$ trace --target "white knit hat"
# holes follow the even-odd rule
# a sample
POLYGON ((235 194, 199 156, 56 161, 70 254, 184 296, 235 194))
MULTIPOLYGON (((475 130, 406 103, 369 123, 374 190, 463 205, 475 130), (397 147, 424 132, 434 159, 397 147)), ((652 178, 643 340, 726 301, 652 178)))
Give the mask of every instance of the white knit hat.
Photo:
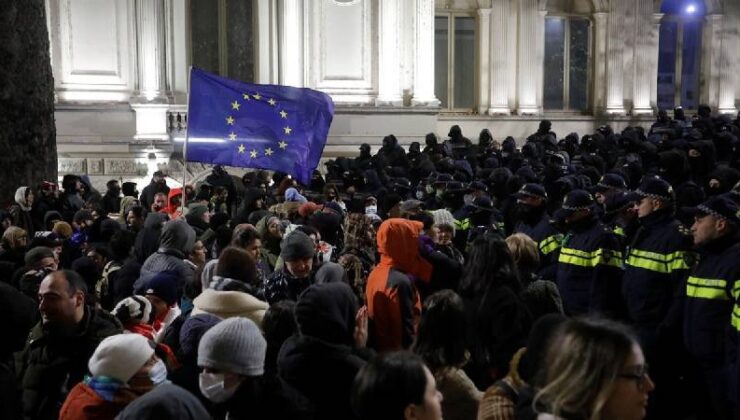
POLYGON ((105 376, 120 380, 125 383, 129 381, 134 374, 145 365, 154 353, 154 350, 147 339, 141 335, 137 334, 118 334, 106 338, 100 343, 89 361, 88 366, 92 376, 105 376))
POLYGON ((259 329, 254 322, 246 318, 234 317, 220 322, 208 330, 201 339, 198 349, 198 366, 216 369, 223 372, 230 372, 247 376, 259 376, 263 374, 266 348, 267 344, 259 329))

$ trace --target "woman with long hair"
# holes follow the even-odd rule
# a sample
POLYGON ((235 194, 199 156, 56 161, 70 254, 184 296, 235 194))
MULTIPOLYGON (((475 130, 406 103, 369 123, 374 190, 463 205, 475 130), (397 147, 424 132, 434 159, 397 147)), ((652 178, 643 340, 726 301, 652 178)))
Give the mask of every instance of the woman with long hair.
POLYGON ((413 348, 414 352, 420 355, 433 374, 437 383, 437 388, 445 397, 442 406, 443 417, 447 419, 475 419, 482 394, 461 368, 468 360, 469 355, 465 347, 466 322, 465 317, 465 310, 462 299, 453 290, 443 290, 433 294, 426 299, 417 338, 413 348))
POLYGON ((459 287, 459 293, 463 300, 465 307, 467 326, 467 336, 466 343, 471 355, 471 360, 464 369, 479 389, 486 389, 498 379, 503 378, 507 374, 509 362, 516 351, 525 344, 531 322, 531 316, 520 297, 521 287, 515 263, 504 240, 496 233, 487 233, 472 241, 471 249, 459 287))
MULTIPOLYGON (((553 340, 546 359, 544 377, 544 386, 537 392, 533 406, 545 408, 539 411, 564 419, 610 420, 638 420, 645 417, 649 393, 656 387, 649 376, 642 350, 635 337, 622 325, 611 321, 598 319, 572 319, 563 324, 553 340)), ((551 416, 540 414, 539 418, 552 418, 551 416)))

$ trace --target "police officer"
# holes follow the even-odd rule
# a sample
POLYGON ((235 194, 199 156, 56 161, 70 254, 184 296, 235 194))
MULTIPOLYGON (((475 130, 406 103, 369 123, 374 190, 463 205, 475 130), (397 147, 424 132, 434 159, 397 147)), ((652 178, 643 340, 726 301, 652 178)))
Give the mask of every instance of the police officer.
POLYGON ((737 281, 740 273, 740 219, 738 215, 738 207, 729 197, 715 196, 693 209, 695 221, 691 228, 695 248, 699 253, 699 260, 687 280, 684 292, 683 313, 683 337, 685 346, 700 371, 702 383, 695 388, 701 403, 698 408, 709 418, 722 419, 729 418, 731 409, 727 398, 729 373, 727 356, 730 344, 727 339, 728 330, 740 330, 740 312, 733 314, 733 304, 736 299, 734 290, 740 285, 737 281))
POLYGON ((622 256, 615 234, 598 220, 595 214, 595 204, 592 195, 584 190, 574 190, 566 195, 562 206, 554 215, 557 222, 562 225, 566 233, 561 246, 556 269, 556 280, 566 313, 570 315, 578 315, 598 312, 611 317, 619 317, 621 302, 619 290, 622 273, 622 256))
POLYGON ((514 233, 522 233, 527 235, 535 241, 538 245, 540 256, 540 276, 547 279, 554 279, 556 265, 558 258, 560 246, 563 236, 553 225, 550 217, 546 210, 547 206, 547 194, 542 184, 528 183, 521 187, 515 195, 517 199, 517 211, 518 221, 514 227, 514 233))
POLYGON ((675 193, 670 184, 659 177, 650 177, 645 179, 631 195, 630 201, 634 201, 640 226, 627 251, 622 292, 626 303, 628 314, 640 341, 656 385, 656 390, 651 396, 651 404, 648 408, 648 416, 656 418, 676 418, 684 408, 671 398, 679 392, 685 354, 681 349, 679 306, 673 306, 676 295, 680 293, 680 286, 684 284, 692 259, 691 248, 693 244, 690 231, 675 219, 675 193))

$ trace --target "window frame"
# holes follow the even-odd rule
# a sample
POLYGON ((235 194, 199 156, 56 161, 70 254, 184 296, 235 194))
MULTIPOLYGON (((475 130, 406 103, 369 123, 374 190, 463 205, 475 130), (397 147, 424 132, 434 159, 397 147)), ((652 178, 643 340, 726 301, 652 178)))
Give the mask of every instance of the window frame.
MULTIPOLYGON (((702 47, 705 25, 704 19, 706 15, 704 14, 689 17, 679 14, 670 14, 666 13, 661 17, 660 22, 661 28, 664 23, 675 23, 677 28, 675 49, 676 53, 673 70, 674 72, 674 89, 673 105, 671 109, 682 107, 685 113, 694 113, 698 111, 698 106, 701 102, 702 82, 703 51, 702 47), (702 37, 700 41, 697 53, 698 60, 697 71, 696 107, 690 108, 686 108, 682 102, 684 76, 683 78, 684 34, 685 24, 695 22, 699 24, 699 31, 702 37)), ((659 99, 656 96, 656 107, 659 99)), ((660 36, 660 27, 658 31, 658 36, 660 36)), ((660 40, 658 40, 658 47, 660 44, 660 40)), ((661 76, 658 71, 658 78, 661 76)), ((659 56, 661 51, 658 51, 659 56)))
MULTIPOLYGON (((592 16, 574 13, 548 12, 544 19, 557 19, 566 21, 568 24, 564 25, 564 55, 563 72, 564 76, 563 85, 563 101, 564 107, 561 109, 547 109, 544 105, 545 55, 543 46, 543 62, 542 105, 543 113, 550 115, 558 114, 577 115, 591 115, 593 111, 594 64, 594 60, 595 56, 594 51, 594 21, 592 16), (589 22, 588 37, 588 46, 587 50, 588 56, 586 88, 586 101, 587 107, 584 109, 575 109, 570 107, 570 47, 571 43, 570 36, 571 31, 570 26, 570 21, 574 19, 585 20, 589 22)), ((546 34, 543 37, 543 43, 545 38, 546 34)))
MULTIPOLYGON (((229 77, 228 72, 229 59, 228 52, 227 10, 227 0, 208 0, 216 3, 217 11, 217 31, 218 53, 218 74, 223 77, 229 77)), ((186 5, 186 24, 187 38, 186 42, 187 48, 187 62, 189 67, 193 67, 193 58, 192 54, 193 50, 192 33, 192 0, 187 0, 186 5)), ((257 26, 257 2, 252 2, 252 22, 253 40, 257 40, 256 34, 257 26)), ((254 48, 254 54, 253 73, 256 77, 258 69, 257 45, 255 43, 254 48)))
POLYGON ((440 107, 440 112, 445 113, 473 113, 477 112, 479 98, 477 93, 479 84, 479 40, 480 35, 478 18, 475 10, 435 10, 435 19, 441 17, 447 18, 447 30, 448 34, 447 47, 447 107, 440 107), (455 18, 462 17, 472 18, 475 24, 474 33, 474 48, 475 54, 474 59, 473 86, 473 102, 471 106, 462 108, 458 107, 454 107, 454 79, 455 71, 454 67, 455 47, 455 18))

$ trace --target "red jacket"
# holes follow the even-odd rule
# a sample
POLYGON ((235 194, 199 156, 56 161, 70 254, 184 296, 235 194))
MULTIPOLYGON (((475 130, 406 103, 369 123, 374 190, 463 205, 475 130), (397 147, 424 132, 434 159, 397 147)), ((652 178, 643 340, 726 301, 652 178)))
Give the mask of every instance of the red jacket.
POLYGON ((433 266, 419 255, 419 236, 423 226, 422 222, 393 218, 382 223, 377 234, 378 249, 382 259, 369 275, 366 290, 368 312, 372 327, 370 332, 371 342, 378 351, 389 351, 409 348, 413 342, 421 313, 421 303, 419 295, 413 283, 413 280, 430 281, 433 266))
POLYGON ((129 403, 136 397, 133 393, 121 393, 121 398, 117 398, 113 401, 107 401, 103 399, 91 388, 83 382, 80 382, 70 391, 60 411, 59 420, 112 420, 129 403))

